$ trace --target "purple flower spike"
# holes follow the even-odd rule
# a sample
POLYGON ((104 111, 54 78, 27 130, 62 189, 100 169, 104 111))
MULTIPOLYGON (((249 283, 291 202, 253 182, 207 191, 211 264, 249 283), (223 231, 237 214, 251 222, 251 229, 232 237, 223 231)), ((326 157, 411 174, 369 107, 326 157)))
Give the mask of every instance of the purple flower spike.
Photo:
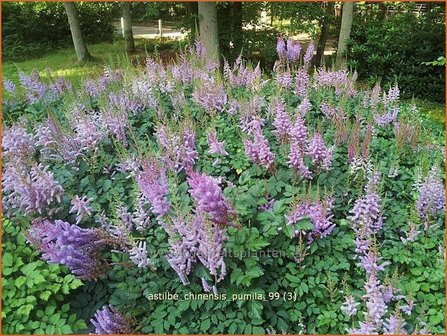
POLYGON ((302 148, 307 141, 307 128, 302 117, 303 116, 297 115, 294 123, 291 129, 290 128, 290 133, 289 135, 291 139, 295 144, 295 145, 299 145, 302 148))
POLYGON ((289 38, 287 42, 287 57, 290 63, 294 63, 298 61, 300 55, 301 49, 301 48, 300 44, 289 38))
POLYGON ((25 127, 18 123, 13 125, 13 126, 3 129, 2 141, 3 153, 4 158, 10 158, 14 157, 14 159, 20 158, 21 159, 27 159, 33 156, 35 152, 35 142, 32 134, 29 134, 25 128, 25 127))
POLYGON ((5 89, 9 94, 14 95, 15 95, 16 91, 16 86, 12 81, 8 79, 4 79, 3 81, 3 85, 5 89))
POLYGON ((91 213, 92 209, 90 205, 90 203, 93 199, 92 198, 88 199, 86 195, 81 198, 80 199, 78 195, 74 195, 76 196, 71 200, 72 207, 69 212, 70 213, 76 213, 76 224, 79 224, 85 216, 91 216, 91 213))
POLYGON ((217 136, 217 131, 213 130, 207 133, 207 141, 210 148, 209 147, 208 153, 211 154, 219 154, 223 156, 229 155, 228 154, 225 149, 224 142, 225 141, 220 142, 218 141, 217 136))
POLYGON ((293 141, 290 146, 290 150, 288 163, 291 168, 297 171, 300 176, 304 178, 309 179, 311 178, 311 173, 307 166, 304 164, 303 155, 303 150, 302 150, 299 142, 295 141, 293 141))
POLYGON ((44 219, 35 219, 32 224, 27 234, 27 240, 39 250, 42 254, 42 259, 46 260, 50 263, 58 263, 66 265, 76 277, 85 280, 94 280, 104 275, 108 265, 101 255, 101 252, 108 246, 118 245, 120 241, 108 235, 103 229, 83 229, 77 226, 57 219, 54 223, 44 219))
POLYGON ((227 238, 224 233, 224 229, 217 225, 209 221, 205 218, 204 214, 199 213, 195 215, 200 218, 201 222, 199 233, 197 256, 201 263, 209 270, 211 275, 215 277, 215 282, 217 283, 224 279, 226 275, 226 266, 224 260, 224 243, 227 238))
POLYGON ((128 321, 111 305, 106 305, 95 313, 94 318, 90 320, 95 327, 95 334, 131 334, 133 331, 128 321))
POLYGON ((236 213, 223 195, 222 190, 219 185, 219 180, 210 176, 193 172, 187 180, 190 187, 190 193, 191 195, 197 203, 197 210, 205 212, 210 215, 210 220, 214 223, 222 225, 232 225, 232 220, 236 218, 236 213))
POLYGON ((313 42, 311 42, 307 48, 306 52, 304 56, 304 65, 307 69, 310 65, 310 63, 313 57, 315 49, 315 46, 313 42))
POLYGON ((145 161, 143 164, 143 170, 136 175, 136 180, 140 189, 144 196, 148 199, 152 206, 152 211, 159 216, 156 217, 160 219, 170 210, 170 204, 167 198, 168 192, 168 183, 165 170, 163 168, 159 168, 155 161, 145 161))
POLYGON ((323 169, 329 170, 331 165, 332 159, 332 150, 326 147, 323 141, 322 135, 319 133, 315 133, 308 147, 307 151, 312 160, 312 163, 317 165, 323 169))
POLYGON ((306 218, 310 220, 313 226, 312 230, 309 232, 301 232, 296 230, 294 234, 304 233, 307 237, 309 242, 312 242, 316 238, 323 238, 330 234, 335 227, 331 220, 333 216, 331 212, 333 205, 333 199, 329 197, 324 200, 318 200, 314 202, 311 202, 307 200, 302 200, 297 204, 294 207, 291 213, 286 217, 288 225, 293 225, 306 218))
POLYGON ((272 103, 272 108, 275 115, 275 118, 273 122, 273 126, 275 127, 275 134, 278 140, 279 141, 283 141, 287 140, 289 131, 291 127, 291 123, 290 118, 285 109, 285 105, 284 100, 280 99, 272 103))
POLYGON ((419 194, 416 206, 417 211, 420 217, 427 223, 430 219, 443 212, 445 208, 445 192, 444 185, 438 173, 438 169, 434 166, 430 171, 428 175, 418 189, 419 194))
POLYGON ((350 317, 351 316, 355 315, 357 312, 357 306, 361 305, 353 299, 355 298, 351 295, 349 296, 347 296, 345 302, 342 304, 341 309, 343 312, 345 314, 350 317))
POLYGON ((394 335, 402 335, 407 334, 407 333, 404 327, 406 326, 406 322, 401 318, 403 317, 396 315, 398 314, 394 314, 384 321, 384 334, 387 335, 387 334, 394 335))
POLYGON ((278 37, 277 41, 277 45, 276 49, 278 56, 280 60, 284 60, 288 58, 287 57, 286 43, 283 36, 282 35, 278 37))

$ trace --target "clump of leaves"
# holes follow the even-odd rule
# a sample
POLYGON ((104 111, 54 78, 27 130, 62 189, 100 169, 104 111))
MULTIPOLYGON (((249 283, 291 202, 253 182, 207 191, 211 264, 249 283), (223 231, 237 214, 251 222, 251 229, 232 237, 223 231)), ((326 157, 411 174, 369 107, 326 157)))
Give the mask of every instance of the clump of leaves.
POLYGON ((17 217, 13 224, 10 220, 3 220, 3 227, 2 242, 3 246, 2 265, 2 272, 3 276, 2 283, 2 333, 9 334, 27 333, 34 334, 67 334, 80 332, 86 328, 86 323, 82 320, 78 319, 76 315, 70 312, 70 305, 66 297, 73 290, 82 285, 81 281, 77 279, 64 267, 57 264, 49 264, 39 259, 38 254, 27 244, 23 232, 27 221, 17 217))

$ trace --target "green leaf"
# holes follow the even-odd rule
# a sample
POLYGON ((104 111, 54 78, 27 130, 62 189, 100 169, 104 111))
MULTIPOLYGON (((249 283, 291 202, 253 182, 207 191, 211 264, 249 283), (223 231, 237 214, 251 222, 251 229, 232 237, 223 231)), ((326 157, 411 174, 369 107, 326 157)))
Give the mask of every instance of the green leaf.
POLYGON ((12 253, 5 252, 2 258, 2 267, 10 267, 12 266, 13 258, 11 254, 12 253))
POLYGON ((18 288, 22 287, 26 282, 26 277, 24 276, 19 276, 15 281, 15 286, 18 288))
POLYGON ((257 326, 253 326, 252 331, 252 333, 256 335, 257 334, 265 334, 265 330, 261 327, 257 326))
POLYGON ((295 224, 296 229, 302 231, 309 231, 313 229, 314 227, 314 226, 309 218, 306 218, 301 220, 295 224))
POLYGON ((206 319, 202 322, 200 327, 201 331, 205 332, 209 330, 210 326, 210 319, 208 318, 206 319))

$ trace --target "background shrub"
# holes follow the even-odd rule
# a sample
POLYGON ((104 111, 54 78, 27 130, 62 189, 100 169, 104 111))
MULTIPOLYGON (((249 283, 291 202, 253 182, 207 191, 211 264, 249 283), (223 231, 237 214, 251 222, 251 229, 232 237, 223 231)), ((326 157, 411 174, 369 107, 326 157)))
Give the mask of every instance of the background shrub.
POLYGON ((428 65, 422 63, 433 61, 440 56, 445 55, 445 28, 444 21, 445 17, 437 8, 420 15, 419 17, 410 12, 399 13, 384 18, 378 15, 373 16, 360 12, 355 13, 353 26, 348 54, 349 65, 358 71, 360 79, 372 83, 380 79, 383 85, 388 86, 398 83, 403 97, 409 98, 413 96, 441 102, 445 102, 445 70, 444 66, 428 65))

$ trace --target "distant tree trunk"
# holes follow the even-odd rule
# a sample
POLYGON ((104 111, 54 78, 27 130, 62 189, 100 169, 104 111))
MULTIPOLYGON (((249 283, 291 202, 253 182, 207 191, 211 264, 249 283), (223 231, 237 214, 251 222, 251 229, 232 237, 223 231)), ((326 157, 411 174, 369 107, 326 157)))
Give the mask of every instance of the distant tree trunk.
POLYGON ((327 5, 324 17, 322 23, 321 27, 321 31, 319 39, 317 46, 317 51, 315 56, 313 60, 313 65, 317 67, 321 65, 322 58, 324 57, 324 52, 328 37, 329 31, 329 27, 331 20, 331 18, 334 14, 334 3, 332 2, 328 2, 327 5))
POLYGON ((198 2, 188 2, 188 13, 191 19, 190 25, 191 33, 191 39, 195 41, 197 34, 198 36, 198 24, 197 20, 198 14, 198 2))
POLYGON ((84 40, 81 29, 77 10, 76 6, 74 2, 64 2, 65 11, 67 15, 71 33, 74 46, 75 50, 78 60, 82 62, 92 59, 92 57, 88 51, 87 47, 84 40))
POLYGON ((219 49, 218 26, 216 2, 198 2, 199 25, 200 37, 209 58, 218 62, 220 54, 219 49))
POLYGON ((338 48, 336 58, 336 68, 338 69, 346 67, 346 63, 347 41, 349 40, 353 19, 353 14, 354 2, 345 2, 343 6, 342 17, 339 39, 338 44, 338 48))
POLYGON ((126 46, 126 50, 129 52, 134 52, 135 50, 135 46, 132 28, 131 7, 131 2, 123 2, 122 4, 123 18, 123 33, 126 46))
POLYGON ((233 2, 232 4, 232 8, 233 30, 233 37, 234 49, 237 54, 241 53, 243 41, 243 26, 242 9, 243 3, 241 2, 233 2))

